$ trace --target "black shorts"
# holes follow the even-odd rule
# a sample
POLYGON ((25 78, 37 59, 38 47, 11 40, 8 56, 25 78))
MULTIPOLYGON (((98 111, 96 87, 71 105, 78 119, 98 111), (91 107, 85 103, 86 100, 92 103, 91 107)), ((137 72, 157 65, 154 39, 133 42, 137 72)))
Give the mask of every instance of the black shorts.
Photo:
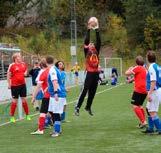
POLYGON ((131 104, 139 106, 142 106, 145 99, 147 95, 148 94, 142 94, 137 92, 133 92, 132 99, 131 100, 131 104))
POLYGON ((43 98, 42 101, 40 111, 40 113, 45 113, 45 115, 48 111, 49 102, 49 98, 43 98))
POLYGON ((11 86, 11 92, 12 98, 17 99, 20 97, 18 96, 22 97, 26 97, 27 89, 26 91, 26 86, 24 83, 23 85, 15 86, 11 86))

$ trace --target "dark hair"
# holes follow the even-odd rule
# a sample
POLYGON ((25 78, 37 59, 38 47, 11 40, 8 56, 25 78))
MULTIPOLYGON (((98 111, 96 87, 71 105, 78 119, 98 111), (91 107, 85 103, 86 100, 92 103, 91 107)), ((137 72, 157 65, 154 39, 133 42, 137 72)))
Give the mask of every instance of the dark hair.
POLYGON ((146 56, 149 63, 153 63, 156 62, 156 55, 154 51, 150 50, 151 51, 148 51, 146 56))
POLYGON ((143 57, 139 55, 139 56, 136 57, 136 64, 139 65, 143 66, 144 65, 144 61, 143 57))
POLYGON ((35 66, 36 65, 40 63, 37 61, 34 62, 35 66))
POLYGON ((40 62, 40 67, 42 68, 46 68, 47 66, 46 59, 44 58, 42 58, 40 62))
POLYGON ((46 59, 47 64, 53 64, 54 62, 54 60, 52 56, 47 56, 46 59))
POLYGON ((55 65, 59 70, 59 64, 60 62, 63 63, 64 67, 63 70, 64 72, 65 66, 65 65, 63 61, 57 61, 55 64, 55 65))

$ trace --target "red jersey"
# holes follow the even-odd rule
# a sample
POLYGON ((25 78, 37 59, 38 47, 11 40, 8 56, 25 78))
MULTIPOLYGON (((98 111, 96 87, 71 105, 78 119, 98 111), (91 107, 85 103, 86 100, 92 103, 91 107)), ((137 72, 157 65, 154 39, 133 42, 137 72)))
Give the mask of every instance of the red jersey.
POLYGON ((25 75, 24 77, 26 70, 27 72, 27 67, 25 63, 21 62, 22 63, 13 63, 9 65, 8 72, 11 73, 11 77, 10 78, 11 82, 11 86, 17 86, 25 84, 25 75))
POLYGON ((49 68, 45 69, 40 75, 39 78, 38 83, 41 83, 42 89, 44 94, 44 98, 50 98, 50 95, 48 91, 48 80, 49 68))
POLYGON ((134 91, 136 92, 145 94, 146 92, 146 76, 147 72, 145 68, 142 66, 136 66, 132 69, 132 73, 134 74, 134 91))
POLYGON ((98 54, 96 50, 97 49, 89 50, 88 46, 85 46, 86 51, 87 49, 86 56, 86 61, 85 66, 86 64, 86 70, 89 72, 98 72, 99 59, 98 54))

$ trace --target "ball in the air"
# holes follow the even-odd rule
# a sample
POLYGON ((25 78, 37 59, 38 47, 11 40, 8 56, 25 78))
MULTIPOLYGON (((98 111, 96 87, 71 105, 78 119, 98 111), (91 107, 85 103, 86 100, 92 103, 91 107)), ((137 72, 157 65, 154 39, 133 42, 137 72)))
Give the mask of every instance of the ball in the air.
POLYGON ((98 25, 98 21, 96 17, 91 17, 88 22, 89 25, 93 28, 94 28, 98 25))

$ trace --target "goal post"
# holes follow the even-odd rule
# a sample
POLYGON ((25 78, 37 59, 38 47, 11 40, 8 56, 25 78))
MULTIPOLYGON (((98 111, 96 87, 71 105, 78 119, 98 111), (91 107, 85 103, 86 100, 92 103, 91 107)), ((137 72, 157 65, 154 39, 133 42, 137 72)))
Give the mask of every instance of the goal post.
POLYGON ((122 58, 119 58, 115 57, 111 58, 105 57, 106 58, 102 58, 101 57, 100 62, 101 67, 105 69, 105 76, 108 77, 106 78, 111 77, 112 72, 112 68, 116 68, 118 72, 118 75, 121 76, 122 76, 122 58))

